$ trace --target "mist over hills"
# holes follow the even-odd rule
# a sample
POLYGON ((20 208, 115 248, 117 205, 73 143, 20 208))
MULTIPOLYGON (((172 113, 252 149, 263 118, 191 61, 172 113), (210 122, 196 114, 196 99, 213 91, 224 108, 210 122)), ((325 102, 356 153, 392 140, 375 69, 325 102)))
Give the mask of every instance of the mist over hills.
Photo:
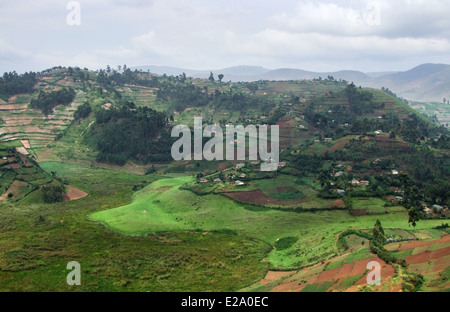
POLYGON ((422 64, 412 69, 402 72, 379 72, 365 73, 360 71, 346 70, 334 72, 315 72, 291 68, 269 69, 257 66, 247 66, 243 65, 221 69, 201 70, 196 70, 171 67, 146 65, 132 68, 144 71, 149 71, 156 74, 179 75, 184 73, 188 76, 195 78, 208 78, 212 71, 217 79, 217 74, 224 74, 224 81, 239 81, 248 82, 262 80, 294 80, 315 79, 319 78, 326 79, 329 75, 338 80, 346 80, 361 86, 379 88, 383 87, 388 88, 399 96, 413 101, 438 102, 442 102, 443 98, 450 99, 450 65, 442 64, 422 64))

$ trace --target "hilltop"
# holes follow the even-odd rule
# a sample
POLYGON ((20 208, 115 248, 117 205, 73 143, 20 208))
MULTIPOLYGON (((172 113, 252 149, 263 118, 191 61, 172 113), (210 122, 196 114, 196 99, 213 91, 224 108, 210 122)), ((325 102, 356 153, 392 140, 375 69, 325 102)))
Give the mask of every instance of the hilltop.
POLYGON ((225 75, 225 80, 234 82, 243 81, 249 82, 261 80, 308 80, 320 78, 324 79, 331 76, 338 80, 343 80, 367 87, 381 88, 383 87, 391 89, 397 94, 402 97, 412 101, 433 102, 442 102, 443 98, 450 99, 450 65, 440 64, 422 64, 410 70, 401 72, 379 72, 365 73, 360 71, 350 70, 344 70, 333 72, 316 72, 290 68, 270 69, 254 66, 239 66, 221 69, 197 70, 170 67, 156 66, 138 66, 133 68, 145 71, 149 70, 154 73, 161 75, 165 74, 170 75, 180 75, 184 72, 186 75, 204 79, 208 78, 211 72, 225 75))

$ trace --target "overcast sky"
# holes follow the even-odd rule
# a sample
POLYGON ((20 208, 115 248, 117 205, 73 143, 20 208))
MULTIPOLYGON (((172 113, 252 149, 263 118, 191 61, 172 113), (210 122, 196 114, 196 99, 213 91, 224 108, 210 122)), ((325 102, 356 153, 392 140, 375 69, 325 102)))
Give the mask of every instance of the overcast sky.
POLYGON ((141 65, 159 65, 198 69, 218 69, 239 65, 256 65, 271 69, 288 67, 317 71, 331 71, 345 69, 361 70, 366 72, 377 71, 406 70, 423 63, 450 63, 450 0, 382 0, 378 1, 352 0, 323 1, 285 0, 79 0, 81 25, 68 25, 77 21, 77 10, 66 6, 72 1, 58 0, 0 0, 0 72, 15 70, 21 72, 32 70, 37 71, 58 65, 86 67, 95 69, 126 64, 130 67, 141 65))

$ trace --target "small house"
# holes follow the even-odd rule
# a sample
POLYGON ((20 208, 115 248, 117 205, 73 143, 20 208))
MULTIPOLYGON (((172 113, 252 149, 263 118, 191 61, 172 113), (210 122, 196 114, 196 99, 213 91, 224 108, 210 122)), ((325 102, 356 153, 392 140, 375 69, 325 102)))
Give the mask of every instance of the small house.
POLYGON ((360 182, 358 180, 354 179, 353 179, 351 183, 352 183, 353 186, 359 186, 360 184, 360 182))
POLYGON ((239 176, 241 178, 247 178, 247 175, 244 173, 239 176))
POLYGON ((428 215, 432 214, 432 210, 430 208, 426 208, 423 210, 424 212, 425 213, 428 215))
POLYGON ((235 185, 238 186, 243 186, 246 184, 244 182, 237 180, 236 182, 235 180, 235 185))
POLYGON ((331 138, 325 138, 325 142, 330 143, 334 140, 331 138))
POLYGON ((344 190, 339 189, 338 191, 337 189, 337 193, 340 195, 345 195, 346 191, 344 190))
POLYGON ((236 169, 241 169, 245 167, 245 164, 243 163, 238 164, 236 165, 236 169))
POLYGON ((392 170, 392 175, 399 175, 399 171, 397 170, 392 170))
POLYGON ((220 178, 216 178, 214 181, 214 183, 222 183, 222 180, 220 178))
POLYGON ((368 181, 362 180, 361 182, 360 180, 360 185, 367 186, 371 185, 370 184, 370 181, 368 181))
POLYGON ((285 162, 280 162, 278 165, 278 167, 283 168, 288 164, 285 162))
POLYGON ((207 183, 210 181, 206 178, 202 178, 201 180, 200 178, 200 183, 207 183))
POLYGON ((437 205, 433 205, 432 208, 437 212, 439 212, 443 210, 444 208, 442 206, 435 204, 437 205))

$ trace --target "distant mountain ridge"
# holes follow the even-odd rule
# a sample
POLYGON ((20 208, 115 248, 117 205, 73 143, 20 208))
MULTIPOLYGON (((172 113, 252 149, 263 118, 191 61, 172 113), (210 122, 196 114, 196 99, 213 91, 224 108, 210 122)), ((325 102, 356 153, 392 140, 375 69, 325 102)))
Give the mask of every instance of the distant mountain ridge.
POLYGON ((183 73, 190 77, 207 79, 212 71, 216 77, 223 73, 225 81, 231 81, 235 82, 240 81, 248 82, 262 80, 307 80, 320 78, 325 79, 329 76, 331 76, 338 80, 340 79, 349 81, 361 86, 379 88, 384 87, 388 88, 399 96, 414 101, 437 102, 442 102, 443 98, 450 99, 450 65, 444 64, 422 64, 410 70, 402 72, 378 72, 365 73, 360 71, 348 70, 344 70, 333 72, 315 72, 292 68, 268 69, 257 66, 247 66, 243 65, 221 69, 201 70, 186 69, 174 67, 158 66, 153 65, 132 67, 135 69, 146 71, 160 75, 179 75, 183 73))

